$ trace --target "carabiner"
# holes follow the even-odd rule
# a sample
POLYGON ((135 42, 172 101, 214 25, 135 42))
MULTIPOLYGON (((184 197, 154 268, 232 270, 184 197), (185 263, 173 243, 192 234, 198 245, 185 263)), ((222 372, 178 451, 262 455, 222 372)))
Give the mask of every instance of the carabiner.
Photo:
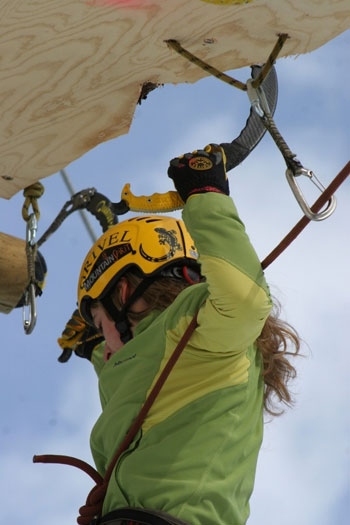
POLYGON ((27 335, 31 334, 35 326, 37 317, 35 297, 35 287, 34 283, 30 283, 27 288, 25 292, 25 299, 23 309, 23 324, 24 330, 27 335), (28 310, 28 319, 26 316, 26 307, 28 310))
POLYGON ((307 202, 301 190, 296 181, 296 177, 302 175, 307 176, 315 185, 321 192, 325 190, 325 188, 312 171, 307 169, 303 167, 299 167, 294 173, 289 167, 286 171, 287 180, 298 203, 305 215, 309 220, 318 221, 324 220, 330 216, 334 211, 336 207, 336 200, 334 195, 329 199, 328 204, 326 209, 318 213, 313 212, 307 202))
POLYGON ((35 213, 32 213, 29 217, 28 222, 27 220, 26 234, 26 238, 27 242, 30 246, 34 246, 35 242, 36 232, 37 234, 38 224, 37 219, 35 213))
MULTIPOLYGON (((27 287, 25 293, 23 309, 23 324, 24 330, 27 335, 31 334, 35 326, 37 317, 36 306, 36 290, 34 282, 30 282, 27 287), (28 316, 26 315, 28 310, 28 316)), ((36 217, 35 213, 31 213, 27 222, 26 233, 27 249, 29 250, 29 254, 27 250, 27 257, 33 257, 33 252, 35 244, 35 239, 38 227, 37 217, 36 217)))
POLYGON ((252 107, 258 115, 259 117, 263 118, 265 115, 270 114, 270 110, 268 102, 264 92, 260 85, 258 88, 253 87, 253 79, 248 79, 246 83, 248 97, 250 101, 252 107))

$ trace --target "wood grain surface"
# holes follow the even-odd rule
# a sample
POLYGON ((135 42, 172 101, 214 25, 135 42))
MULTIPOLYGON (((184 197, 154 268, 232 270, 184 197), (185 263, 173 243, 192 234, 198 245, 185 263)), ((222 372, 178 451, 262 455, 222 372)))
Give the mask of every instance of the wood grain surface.
POLYGON ((272 49, 279 33, 288 33, 290 37, 283 48, 281 56, 309 53, 349 28, 350 0, 255 0, 242 4, 196 0, 99 0, 93 1, 71 0, 0 0, 0 197, 8 198, 32 183, 58 171, 104 141, 128 133, 143 83, 151 82, 156 84, 194 82, 206 76, 206 72, 187 61, 166 45, 165 40, 176 39, 185 48, 222 71, 230 70, 265 61, 272 49))

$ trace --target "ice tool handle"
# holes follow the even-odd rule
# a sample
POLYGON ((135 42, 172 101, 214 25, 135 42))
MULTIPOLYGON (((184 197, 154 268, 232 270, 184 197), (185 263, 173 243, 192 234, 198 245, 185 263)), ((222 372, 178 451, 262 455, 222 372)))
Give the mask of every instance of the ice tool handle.
MULTIPOLYGON (((165 193, 156 193, 146 196, 135 196, 130 189, 130 184, 126 183, 122 190, 121 197, 121 202, 124 202, 128 210, 135 212, 146 213, 165 213, 181 209, 183 208, 184 203, 177 191, 169 191, 165 193)), ((231 154, 232 147, 231 143, 219 144, 223 149, 227 157, 231 154)), ((230 169, 231 165, 227 168, 230 169)))
MULTIPOLYGON (((219 144, 224 150, 227 160, 226 167, 226 171, 229 171, 244 161, 245 159, 258 144, 267 130, 259 116, 252 106, 247 120, 244 127, 236 138, 231 142, 219 144)), ((141 196, 137 197, 130 191, 130 184, 126 184, 122 190, 121 201, 118 205, 120 207, 123 202, 129 210, 137 212, 156 213, 164 213, 180 209, 184 206, 184 202, 176 191, 172 191, 162 194, 158 193, 148 196, 141 196)), ((274 114, 277 105, 278 89, 278 83, 275 68, 272 66, 267 74, 264 74, 264 79, 259 82, 259 92, 262 94, 271 114, 274 114)), ((252 66, 251 71, 252 81, 258 81, 264 69, 263 66, 252 66)), ((121 210, 120 213, 125 213, 127 210, 121 210)))

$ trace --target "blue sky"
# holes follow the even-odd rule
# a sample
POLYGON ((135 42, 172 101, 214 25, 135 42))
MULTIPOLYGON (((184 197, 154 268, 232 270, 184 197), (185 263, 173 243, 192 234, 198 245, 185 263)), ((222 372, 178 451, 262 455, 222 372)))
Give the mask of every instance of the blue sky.
MULTIPOLYGON (((348 179, 337 193, 337 208, 333 216, 325 221, 310 224, 287 251, 265 271, 272 291, 282 302, 284 317, 297 328, 303 340, 303 357, 297 360, 298 377, 293 386, 297 405, 279 418, 266 421, 264 440, 258 464, 249 525, 332 525, 346 525, 349 514, 349 377, 348 327, 350 308, 348 269, 350 264, 349 221, 350 183, 348 179)), ((2 495, 2 519, 12 525, 27 523, 58 525, 75 522, 78 509, 84 502, 92 484, 85 474, 66 466, 32 464, 33 454, 50 453, 73 455, 91 463, 89 432, 100 411, 95 375, 89 363, 74 356, 66 365, 56 362, 60 351, 56 341, 76 304, 76 285, 81 263, 92 243, 77 212, 70 216, 61 227, 41 248, 48 266, 47 282, 43 296, 37 301, 38 317, 37 326, 31 335, 24 335, 21 309, 0 315, 3 361, 0 373, 1 396, 0 449, 0 491, 2 495)), ((209 77, 192 85, 165 86, 155 91, 138 107, 129 134, 101 145, 65 168, 76 191, 92 186, 117 202, 124 183, 131 182, 133 193, 140 194, 166 191, 173 188, 166 174, 169 158, 212 142, 231 142, 243 126, 249 110, 249 103, 245 94, 209 77)), ((349 159, 349 85, 350 35, 349 31, 308 55, 278 60, 279 100, 274 119, 287 143, 306 167, 312 169, 326 187, 349 159)), ((263 259, 302 216, 301 212, 286 182, 284 160, 268 135, 244 163, 229 174, 231 192, 259 256, 263 259)), ((40 200, 41 215, 38 237, 44 232, 69 197, 60 174, 55 174, 44 180, 45 194, 40 200)), ((21 193, 0 202, 0 213, 5 233, 25 238, 25 224, 21 217, 23 197, 21 193)), ((312 203, 318 195, 306 183, 305 192, 312 203)), ((249 77, 249 69, 232 73, 244 81, 249 77)), ((98 236, 101 229, 92 216, 90 221, 98 236)))

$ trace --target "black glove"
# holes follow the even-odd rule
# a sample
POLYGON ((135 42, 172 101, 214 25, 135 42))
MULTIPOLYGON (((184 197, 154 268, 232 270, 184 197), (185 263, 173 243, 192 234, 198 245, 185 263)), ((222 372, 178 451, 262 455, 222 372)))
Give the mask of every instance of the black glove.
POLYGON ((76 308, 61 335, 57 340, 59 345, 63 351, 61 355, 58 359, 59 362, 67 362, 71 356, 73 351, 74 351, 77 356, 91 360, 92 353, 95 347, 104 340, 103 336, 92 326, 86 324, 76 308))
POLYGON ((187 153, 170 161, 170 165, 168 171, 168 175, 173 181, 176 189, 184 202, 185 202, 190 195, 209 192, 217 192, 229 195, 229 186, 225 168, 226 162, 226 157, 223 148, 215 144, 209 144, 202 150, 195 151, 192 153, 187 153))

